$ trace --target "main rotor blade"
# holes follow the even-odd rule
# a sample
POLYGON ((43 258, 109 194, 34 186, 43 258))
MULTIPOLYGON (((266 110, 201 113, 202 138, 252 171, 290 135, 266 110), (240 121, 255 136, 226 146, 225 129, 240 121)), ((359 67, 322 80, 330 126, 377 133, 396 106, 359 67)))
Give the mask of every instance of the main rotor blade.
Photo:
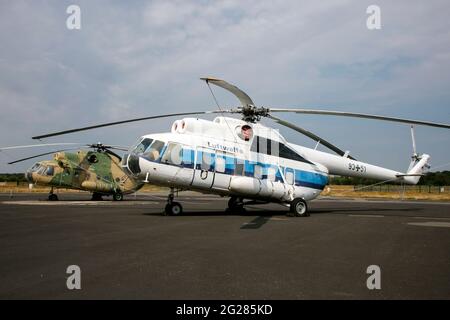
POLYGON ((450 124, 445 124, 433 122, 424 121, 384 116, 359 113, 347 112, 326 110, 304 109, 298 109, 276 108, 269 108, 270 112, 291 112, 304 114, 327 115, 340 116, 362 118, 389 121, 396 122, 412 124, 422 125, 443 128, 450 129, 450 124))
POLYGON ((107 146, 106 149, 112 149, 119 150, 127 152, 130 149, 128 148, 117 146, 107 146))
POLYGON ((35 158, 46 155, 52 154, 54 153, 67 151, 74 150, 74 148, 69 148, 71 149, 54 150, 56 151, 48 152, 44 153, 28 157, 16 160, 8 163, 9 164, 13 164, 27 160, 35 158))
MULTIPOLYGON (((269 118, 282 125, 292 129, 303 134, 304 135, 320 143, 335 152, 341 156, 345 155, 345 151, 342 150, 336 146, 324 139, 307 130, 304 129, 284 120, 278 118, 271 115, 268 115, 269 118)), ((349 155, 348 158, 352 159, 353 160, 357 160, 349 155)))
POLYGON ((117 154, 114 152, 108 149, 117 149, 115 148, 106 148, 104 152, 110 155, 117 157, 119 160, 120 163, 122 161, 122 157, 117 154))
POLYGON ((237 87, 223 80, 215 78, 209 77, 202 77, 204 78, 199 78, 207 83, 210 83, 229 91, 237 97, 241 103, 242 107, 249 105, 254 105, 254 104, 251 98, 243 91, 237 87))
POLYGON ((82 145, 82 143, 50 143, 46 144, 41 144, 27 145, 23 145, 6 147, 2 147, 1 146, 0 151, 5 150, 19 149, 26 148, 41 147, 52 146, 71 145, 82 145))
POLYGON ((89 130, 97 128, 110 126, 140 121, 160 118, 189 115, 203 114, 216 113, 221 113, 221 111, 216 110, 214 111, 203 111, 191 112, 175 113, 160 115, 131 119, 113 122, 106 123, 95 125, 78 128, 71 129, 52 133, 36 136, 32 137, 32 139, 39 139, 71 133, 89 130))

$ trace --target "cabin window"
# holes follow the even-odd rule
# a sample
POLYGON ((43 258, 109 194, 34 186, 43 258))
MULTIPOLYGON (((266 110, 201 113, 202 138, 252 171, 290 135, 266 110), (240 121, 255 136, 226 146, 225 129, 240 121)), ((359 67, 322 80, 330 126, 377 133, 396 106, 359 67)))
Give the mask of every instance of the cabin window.
POLYGON ((213 154, 206 152, 201 152, 201 170, 208 171, 213 171, 214 169, 214 154, 213 154))
POLYGON ((54 166, 48 166, 46 172, 45 172, 47 176, 53 176, 54 174, 54 166))
POLYGON ((259 136, 255 136, 251 147, 251 151, 257 153, 270 155, 277 156, 283 158, 301 162, 310 163, 309 161, 305 159, 296 152, 289 147, 282 143, 269 139, 264 138, 259 136))
POLYGON ((255 136, 251 147, 251 151, 258 153, 271 155, 270 154, 270 147, 267 146, 270 145, 270 139, 267 139, 259 136, 255 136))
MULTIPOLYGON (((155 140, 151 145, 149 148, 148 145, 145 151, 145 157, 152 161, 155 161, 159 159, 161 155, 161 152, 164 146, 164 142, 157 140, 155 140)), ((150 140, 154 141, 151 139, 150 139, 150 140)))
POLYGON ((309 161, 305 159, 293 150, 287 146, 281 143, 279 143, 279 157, 292 160, 297 161, 303 162, 310 163, 309 161))
POLYGON ((245 124, 242 127, 238 126, 237 128, 236 126, 236 131, 239 138, 245 141, 250 141, 253 135, 253 131, 251 127, 249 125, 245 124))
POLYGON ((286 167, 285 175, 285 179, 287 184, 292 185, 294 184, 294 179, 295 177, 293 169, 287 168, 286 167))
MULTIPOLYGON (((163 156, 161 162, 176 165, 180 165, 182 164, 183 156, 183 150, 181 145, 177 143, 169 143, 169 144, 163 156)), ((155 141, 154 146, 153 144, 151 148, 153 151, 151 152, 156 152, 156 148, 154 149, 153 149, 155 144, 161 141, 155 141)))
POLYGON ((256 136, 252 144, 251 151, 258 152, 256 153, 269 154, 270 156, 270 152, 268 152, 268 146, 267 148, 268 142, 269 140, 265 138, 258 136, 256 136))
POLYGON ((218 156, 216 159, 215 168, 216 172, 223 173, 225 173, 225 158, 222 156, 218 156))

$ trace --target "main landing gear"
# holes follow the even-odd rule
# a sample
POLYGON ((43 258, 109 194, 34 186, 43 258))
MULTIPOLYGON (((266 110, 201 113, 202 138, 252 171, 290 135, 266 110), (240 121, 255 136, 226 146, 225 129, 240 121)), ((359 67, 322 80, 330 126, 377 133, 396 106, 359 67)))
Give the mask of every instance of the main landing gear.
POLYGON ((231 196, 228 202, 228 207, 226 211, 232 213, 245 213, 246 211, 244 207, 244 203, 243 198, 234 196, 231 196))
POLYGON ((167 203, 165 207, 165 214, 168 215, 178 216, 182 214, 183 213, 183 209, 180 203, 173 201, 174 199, 174 188, 170 188, 170 192, 168 196, 167 203))
POLYGON ((94 201, 101 201, 103 200, 102 195, 102 194, 94 192, 92 195, 91 200, 94 201))
POLYGON ((51 201, 58 201, 58 196, 55 194, 54 193, 53 187, 52 187, 50 192, 48 196, 48 200, 51 201))
MULTIPOLYGON (((118 191, 112 194, 112 196, 114 201, 122 201, 123 199, 123 194, 119 191, 118 191)), ((100 193, 94 192, 92 195, 91 200, 94 201, 101 201, 103 200, 102 196, 104 196, 100 193)))
POLYGON ((301 198, 295 198, 290 204, 290 212, 286 215, 293 217, 307 217, 309 216, 307 203, 301 198))

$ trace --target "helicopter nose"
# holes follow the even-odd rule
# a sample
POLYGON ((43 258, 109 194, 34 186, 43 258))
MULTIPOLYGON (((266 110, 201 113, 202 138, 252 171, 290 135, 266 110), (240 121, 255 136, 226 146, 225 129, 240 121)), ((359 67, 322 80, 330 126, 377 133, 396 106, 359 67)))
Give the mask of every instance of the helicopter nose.
POLYGON ((134 154, 130 154, 127 158, 127 167, 132 174, 136 175, 140 174, 141 170, 139 164, 139 156, 138 156, 134 154))
POLYGON ((25 176, 26 180, 30 183, 33 183, 32 174, 33 173, 29 170, 27 170, 26 174, 25 172, 25 176))

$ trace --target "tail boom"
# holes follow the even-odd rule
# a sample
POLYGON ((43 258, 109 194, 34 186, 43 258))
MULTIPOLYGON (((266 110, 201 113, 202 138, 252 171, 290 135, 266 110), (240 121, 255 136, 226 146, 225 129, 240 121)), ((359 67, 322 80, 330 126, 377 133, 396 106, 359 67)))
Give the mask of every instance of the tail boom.
POLYGON ((348 158, 296 145, 291 144, 292 147, 309 160, 319 163, 327 167, 329 174, 334 175, 353 177, 360 177, 378 180, 410 184, 417 184, 424 171, 428 167, 427 163, 430 157, 429 155, 425 154, 419 157, 414 158, 409 170, 405 173, 354 160, 348 158))

